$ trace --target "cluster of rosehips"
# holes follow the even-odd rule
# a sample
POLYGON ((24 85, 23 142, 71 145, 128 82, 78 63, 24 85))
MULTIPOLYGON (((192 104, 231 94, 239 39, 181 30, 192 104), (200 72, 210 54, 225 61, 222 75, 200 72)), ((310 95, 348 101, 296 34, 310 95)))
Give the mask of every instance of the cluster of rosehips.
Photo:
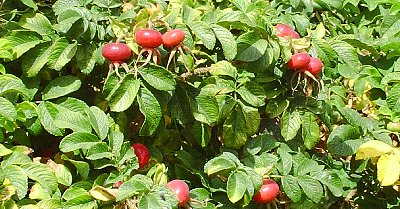
MULTIPOLYGON (((317 82, 319 88, 320 87, 324 86, 319 82, 323 82, 316 79, 316 76, 322 71, 323 65, 320 59, 311 56, 305 52, 300 52, 299 54, 295 48, 295 54, 293 54, 287 65, 289 69, 295 71, 295 75, 293 77, 297 74, 299 75, 298 80, 300 81, 302 73, 305 75, 304 79, 307 84, 307 77, 309 77, 313 80, 317 82)), ((275 27, 277 31, 277 36, 285 38, 297 39, 301 37, 291 26, 284 24, 277 24, 275 27)), ((298 83, 296 86, 297 87, 298 83)))
MULTIPOLYGON (((177 51, 184 54, 183 49, 187 49, 187 47, 184 47, 182 43, 185 38, 185 34, 182 30, 178 29, 171 30, 163 34, 156 30, 150 29, 140 29, 135 33, 134 38, 135 42, 142 48, 135 63, 135 69, 137 69, 137 64, 143 54, 146 54, 147 58, 143 65, 145 65, 150 62, 153 58, 153 62, 159 64, 161 61, 161 54, 157 49, 161 44, 165 47, 171 48, 172 46, 171 54, 168 60, 167 69, 177 51)), ((102 56, 110 62, 110 73, 113 69, 117 74, 117 76, 121 78, 120 74, 118 73, 118 69, 121 65, 125 69, 126 73, 131 72, 125 62, 127 60, 132 56, 132 52, 129 46, 118 41, 115 43, 109 43, 105 45, 102 50, 102 56)))

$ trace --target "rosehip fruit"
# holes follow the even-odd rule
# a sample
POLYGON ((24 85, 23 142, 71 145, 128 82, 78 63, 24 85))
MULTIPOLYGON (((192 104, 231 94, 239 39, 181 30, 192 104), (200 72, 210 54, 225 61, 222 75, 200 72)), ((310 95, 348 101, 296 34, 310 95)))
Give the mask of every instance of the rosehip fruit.
POLYGON ((183 41, 185 38, 185 33, 180 29, 175 29, 170 31, 169 31, 162 35, 163 43, 164 46, 167 47, 173 47, 178 45, 183 42, 183 41))
POLYGON ((292 56, 288 63, 288 68, 292 70, 299 70, 303 69, 307 67, 309 63, 311 58, 309 54, 307 53, 299 53, 292 55, 292 56))
POLYGON ((158 31, 150 29, 141 29, 136 32, 134 38, 136 43, 140 46, 146 48, 156 48, 161 45, 163 41, 162 36, 162 34, 158 31))
POLYGON ((109 44, 105 44, 102 49, 102 55, 103 57, 111 62, 119 62, 121 63, 126 60, 130 58, 132 54, 131 50, 128 45, 121 43, 107 43, 109 44))
POLYGON ((132 147, 134 150, 136 156, 137 156, 139 163, 139 168, 142 168, 148 164, 150 156, 150 154, 146 146, 140 143, 136 143, 132 145, 132 147))
POLYGON ((317 58, 311 57, 307 67, 305 70, 310 72, 312 75, 316 75, 321 72, 323 67, 323 63, 317 58))
POLYGON ((167 183, 166 187, 175 193, 178 200, 179 201, 178 206, 180 207, 184 205, 190 198, 189 191, 189 187, 184 181, 177 179, 175 180, 173 180, 167 183))
POLYGON ((258 193, 256 193, 253 197, 253 201, 259 204, 263 204, 270 203, 279 195, 280 190, 278 185, 274 180, 270 179, 264 179, 263 182, 263 184, 260 189, 258 193))

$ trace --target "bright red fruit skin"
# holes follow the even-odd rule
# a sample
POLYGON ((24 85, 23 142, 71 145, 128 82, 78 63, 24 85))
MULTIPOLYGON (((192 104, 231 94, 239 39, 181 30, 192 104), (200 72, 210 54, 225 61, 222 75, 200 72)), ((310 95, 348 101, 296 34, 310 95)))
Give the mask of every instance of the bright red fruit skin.
POLYGON ((131 50, 128 45, 121 43, 109 43, 105 45, 104 45, 102 49, 102 55, 103 57, 111 62, 117 62, 121 63, 126 60, 130 58, 132 54, 131 50))
POLYGON ((321 72, 323 67, 323 63, 317 58, 311 57, 307 67, 306 70, 307 71, 309 71, 312 75, 316 75, 321 72))
POLYGON ((254 201, 259 204, 263 204, 270 203, 278 196, 280 191, 279 186, 274 180, 270 179, 264 179, 263 182, 263 184, 258 193, 256 193, 253 197, 253 201, 254 201))
POLYGON ((178 200, 179 201, 178 206, 180 207, 184 205, 190 198, 189 191, 189 187, 184 181, 177 179, 175 180, 173 180, 167 183, 166 187, 175 193, 178 200))
POLYGON ((174 30, 169 31, 162 35, 163 43, 164 46, 167 47, 173 47, 178 45, 181 43, 182 43, 185 38, 185 34, 182 30, 178 29, 174 29, 174 30))
POLYGON ((136 143, 132 145, 132 147, 134 150, 135 154, 138 158, 139 164, 139 168, 142 168, 148 164, 150 156, 150 154, 146 146, 140 143, 136 143))
POLYGON ((292 32, 288 35, 293 39, 299 39, 300 37, 299 33, 295 31, 290 31, 292 32))
POLYGON ((121 186, 123 182, 121 181, 119 181, 113 184, 113 188, 117 188, 116 189, 120 188, 120 186, 121 186))
POLYGON ((307 67, 309 63, 311 58, 309 54, 305 53, 299 53, 292 55, 292 56, 288 63, 288 68, 292 70, 299 70, 303 69, 307 67))
POLYGON ((278 31, 277 36, 284 37, 288 36, 290 35, 292 31, 294 31, 292 27, 286 24, 280 23, 282 24, 277 24, 275 27, 277 30, 278 31))
POLYGON ((150 29, 140 29, 142 30, 138 30, 135 34, 135 42, 142 47, 147 48, 156 48, 161 45, 163 41, 162 36, 162 34, 158 31, 150 29))

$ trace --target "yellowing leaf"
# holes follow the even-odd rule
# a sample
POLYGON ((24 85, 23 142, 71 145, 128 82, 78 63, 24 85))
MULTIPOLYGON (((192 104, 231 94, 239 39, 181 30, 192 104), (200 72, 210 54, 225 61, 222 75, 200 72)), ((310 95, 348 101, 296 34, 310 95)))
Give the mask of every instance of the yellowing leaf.
POLYGON ((96 199, 103 201, 108 201, 115 200, 118 190, 116 189, 111 189, 105 188, 101 186, 96 186, 90 190, 89 193, 96 199))
POLYGON ((382 186, 389 186, 394 184, 398 181, 400 174, 400 163, 395 155, 390 154, 390 155, 387 154, 383 154, 378 161, 377 166, 377 178, 380 182, 382 186))
POLYGON ((360 146, 358 151, 357 152, 356 156, 356 160, 360 159, 364 159, 374 157, 380 156, 393 150, 394 150, 394 148, 387 144, 383 142, 376 140, 370 140, 360 146))

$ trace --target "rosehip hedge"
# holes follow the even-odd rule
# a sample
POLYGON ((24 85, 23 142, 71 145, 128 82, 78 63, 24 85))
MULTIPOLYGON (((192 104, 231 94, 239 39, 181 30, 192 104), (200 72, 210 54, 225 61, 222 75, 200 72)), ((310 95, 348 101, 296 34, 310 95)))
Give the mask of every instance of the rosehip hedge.
POLYGON ((296 209, 347 208, 400 208, 399 182, 400 168, 399 133, 400 127, 400 6, 399 0, 170 0, 1 0, 0 8, 0 209, 63 208, 138 208, 142 209, 175 208, 255 208, 292 208, 296 209), (296 54, 308 54, 310 58, 294 68, 296 54), (261 184, 277 181, 279 193, 261 184), (180 183, 176 186, 166 186, 173 180, 180 183), (150 29, 148 34, 136 32, 150 29), (189 197, 184 182, 190 188, 189 197))

